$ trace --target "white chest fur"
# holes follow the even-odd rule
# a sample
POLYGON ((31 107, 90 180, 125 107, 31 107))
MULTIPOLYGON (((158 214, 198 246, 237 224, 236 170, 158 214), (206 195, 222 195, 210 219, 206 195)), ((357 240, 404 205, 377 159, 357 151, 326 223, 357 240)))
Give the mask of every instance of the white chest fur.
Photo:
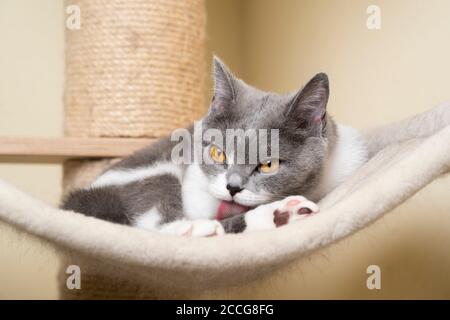
POLYGON ((195 163, 188 166, 183 177, 182 190, 183 207, 185 214, 188 219, 209 219, 214 218, 219 204, 219 200, 213 197, 208 191, 208 180, 199 166, 195 163))
POLYGON ((338 124, 337 129, 338 138, 335 146, 325 163, 320 184, 318 189, 313 198, 319 199, 331 191, 342 182, 367 161, 368 157, 368 150, 363 138, 357 130, 353 128, 344 125, 338 124))

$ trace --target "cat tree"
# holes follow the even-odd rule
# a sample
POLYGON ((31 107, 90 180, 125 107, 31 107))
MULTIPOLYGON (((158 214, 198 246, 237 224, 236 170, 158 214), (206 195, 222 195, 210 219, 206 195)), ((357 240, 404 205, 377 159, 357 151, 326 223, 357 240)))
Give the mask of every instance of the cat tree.
MULTIPOLYGON (((449 172, 450 167, 450 105, 443 105, 398 123, 365 132, 372 158, 350 178, 320 202, 321 213, 303 221, 274 230, 209 238, 170 237, 104 221, 51 207, 0 180, 0 220, 22 231, 35 235, 54 246, 62 256, 61 298, 150 298, 186 295, 203 289, 224 288, 262 277, 351 234, 364 227, 406 200, 434 179, 449 172), (68 290, 65 285, 65 265, 78 264, 82 271, 82 290, 68 290)), ((67 31, 66 61, 65 124, 66 139, 2 139, 0 155, 34 155, 69 159, 64 164, 64 191, 85 185, 116 158, 126 155, 175 128, 182 127, 199 117, 204 111, 205 51, 205 9, 203 0, 180 1, 176 0, 79 0, 72 3, 80 6, 82 14, 82 29, 77 31, 67 31)))

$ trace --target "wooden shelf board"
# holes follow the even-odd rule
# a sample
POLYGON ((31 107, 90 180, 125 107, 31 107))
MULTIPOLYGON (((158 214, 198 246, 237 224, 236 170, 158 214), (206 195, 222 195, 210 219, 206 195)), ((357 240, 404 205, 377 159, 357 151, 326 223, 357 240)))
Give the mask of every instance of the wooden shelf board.
POLYGON ((99 158, 122 157, 126 156, 152 143, 156 139, 144 138, 85 138, 63 137, 59 138, 11 137, 0 137, 0 159, 21 159, 25 160, 30 157, 35 159, 38 158, 59 159, 74 158, 99 158))

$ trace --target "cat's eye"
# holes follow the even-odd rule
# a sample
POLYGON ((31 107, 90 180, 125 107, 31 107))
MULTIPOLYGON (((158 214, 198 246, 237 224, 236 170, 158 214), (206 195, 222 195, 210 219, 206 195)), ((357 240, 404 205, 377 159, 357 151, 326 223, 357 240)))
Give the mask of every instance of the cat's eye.
POLYGON ((221 150, 221 149, 214 145, 211 145, 210 150, 210 155, 211 159, 215 161, 216 163, 223 164, 225 161, 226 157, 224 151, 221 150))
POLYGON ((271 173, 276 172, 279 168, 279 160, 277 159, 272 159, 260 163, 259 168, 260 172, 265 173, 271 173))

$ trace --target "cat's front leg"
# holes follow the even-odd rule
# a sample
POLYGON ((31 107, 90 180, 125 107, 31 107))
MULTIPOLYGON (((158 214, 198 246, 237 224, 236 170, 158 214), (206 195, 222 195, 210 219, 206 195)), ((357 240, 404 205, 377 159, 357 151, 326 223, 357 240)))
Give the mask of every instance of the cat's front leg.
POLYGON ((244 214, 230 217, 221 221, 226 233, 235 233, 273 229, 292 222, 303 219, 319 211, 318 206, 314 203, 301 196, 291 196, 282 200, 273 202, 268 204, 262 205, 244 214))
POLYGON ((190 220, 182 219, 167 223, 160 226, 159 231, 164 234, 173 235, 185 236, 190 237, 207 237, 221 235, 225 233, 224 229, 220 222, 216 220, 204 219, 190 220))
POLYGON ((164 224, 158 228, 160 232, 164 234, 194 237, 205 237, 221 235, 225 233, 238 233, 273 229, 292 222, 303 219, 312 214, 319 212, 318 206, 314 203, 301 196, 291 196, 284 199, 260 206, 243 214, 232 216, 219 221, 217 220, 203 219, 191 220, 183 219, 164 224))

